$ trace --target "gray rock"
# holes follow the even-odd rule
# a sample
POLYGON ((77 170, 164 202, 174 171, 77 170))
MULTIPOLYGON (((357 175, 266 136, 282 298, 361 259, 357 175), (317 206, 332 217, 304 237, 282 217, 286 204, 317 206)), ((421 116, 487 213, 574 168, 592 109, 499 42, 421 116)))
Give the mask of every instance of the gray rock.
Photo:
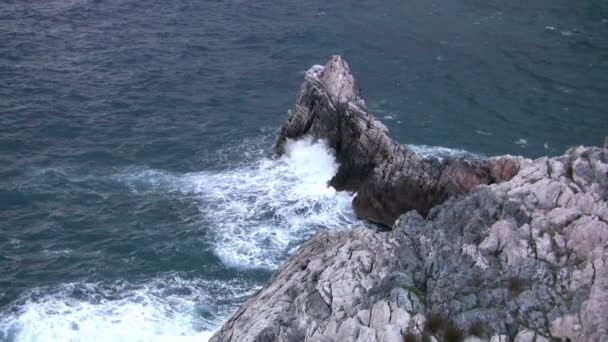
POLYGON ((365 327, 361 327, 357 341, 358 342, 375 342, 377 341, 376 336, 376 331, 373 329, 365 327))
POLYGON ((388 324, 377 329, 378 339, 377 337, 378 342, 404 342, 404 338, 400 331, 400 328, 397 326, 388 324))
POLYGON ((582 213, 576 208, 569 208, 557 207, 549 212, 547 215, 547 221, 558 229, 560 229, 567 225, 576 219, 581 216, 582 213))
POLYGON ((510 340, 508 336, 506 335, 494 335, 490 338, 490 342, 509 342, 510 340))
POLYGON ((549 342, 549 340, 545 337, 541 335, 532 330, 526 329, 521 331, 517 334, 517 335, 514 340, 514 342, 549 342))
POLYGON ((318 140, 324 140, 335 152, 340 166, 331 183, 336 189, 357 192, 353 205, 356 212, 361 217, 391 226, 400 214, 413 209, 425 214, 433 207, 449 197, 467 192, 478 185, 508 180, 518 171, 519 165, 516 159, 508 156, 483 160, 450 159, 442 162, 426 160, 391 139, 388 135, 388 129, 369 113, 348 65, 340 56, 333 56, 325 66, 314 66, 307 73, 296 102, 295 108, 289 112, 288 119, 282 128, 276 147, 278 154, 284 154, 287 140, 310 136, 318 140))
POLYGON ((356 321, 351 318, 344 320, 340 326, 336 335, 335 340, 337 341, 352 342, 356 341, 359 335, 359 329, 360 325, 356 321))
POLYGON ((358 318, 360 324, 366 327, 368 327, 370 324, 370 319, 371 315, 370 310, 361 310, 357 313, 356 317, 358 318))
POLYGON ((376 303, 372 306, 371 316, 370 327, 378 329, 390 323, 391 317, 391 310, 389 304, 385 301, 380 301, 376 303))
POLYGON ((224 325, 212 338, 211 341, 256 341, 264 339, 270 341, 291 341, 314 340, 323 336, 337 340, 338 334, 342 338, 355 339, 359 336, 353 332, 364 327, 357 318, 351 318, 343 313, 352 311, 354 316, 365 318, 366 314, 356 315, 356 313, 366 310, 371 313, 372 324, 383 326, 390 323, 391 309, 387 302, 379 300, 382 293, 382 279, 397 267, 393 249, 397 247, 395 239, 391 233, 374 232, 368 229, 356 229, 347 231, 321 233, 298 248, 298 252, 290 258, 271 279, 268 284, 244 304, 224 325), (327 303, 318 291, 323 287, 327 287, 327 303), (306 330, 314 324, 316 333, 306 330))
POLYGON ((360 213, 388 224, 397 213, 401 213, 389 232, 358 229, 319 233, 301 246, 273 276, 267 284, 243 305, 212 338, 211 342, 246 341, 403 341, 406 333, 442 340, 459 330, 463 338, 473 324, 482 327, 484 338, 493 341, 546 341, 557 338, 579 341, 608 341, 608 190, 608 174, 602 171, 608 156, 608 148, 580 147, 569 150, 564 156, 533 160, 511 157, 502 163, 454 161, 441 164, 424 160, 388 139, 385 128, 368 114, 345 62, 336 56, 327 66, 314 68, 309 71, 295 110, 283 130, 277 148, 280 152, 284 140, 307 134, 330 141, 342 165, 334 183, 359 190, 365 205, 360 213), (510 167, 517 163, 517 174, 506 177, 500 173, 510 167), (503 182, 487 185, 479 179, 499 179, 503 182), (441 181, 446 174, 454 176, 451 182, 441 181), (434 325, 432 336, 428 336, 429 325, 434 325))

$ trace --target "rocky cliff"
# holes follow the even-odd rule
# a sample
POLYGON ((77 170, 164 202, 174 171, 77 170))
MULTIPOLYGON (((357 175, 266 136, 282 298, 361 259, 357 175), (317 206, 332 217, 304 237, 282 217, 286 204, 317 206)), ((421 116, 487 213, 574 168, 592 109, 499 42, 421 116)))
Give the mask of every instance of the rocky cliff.
POLYGON ((361 216, 392 225, 392 231, 379 232, 363 229, 317 234, 300 248, 275 274, 265 287, 244 304, 210 341, 462 341, 550 341, 608 341, 608 146, 572 148, 560 157, 531 160, 519 157, 507 157, 470 161, 456 159, 440 162, 425 160, 389 139, 386 129, 368 113, 345 62, 337 56, 324 67, 313 67, 308 73, 295 109, 291 113, 276 147, 280 153, 286 140, 306 134, 327 140, 334 149, 342 167, 331 183, 341 188, 359 191, 355 206, 361 216))
POLYGON ((340 168, 330 184, 336 189, 357 192, 353 205, 357 214, 361 217, 391 226, 399 215, 409 210, 416 210, 424 215, 434 206, 453 196, 468 192, 477 185, 499 182, 509 179, 517 172, 518 165, 508 157, 479 160, 451 159, 441 162, 434 160, 426 160, 391 139, 385 126, 374 118, 368 111, 347 63, 339 56, 335 56, 324 66, 314 66, 308 71, 295 105, 281 131, 276 147, 277 153, 282 154, 287 140, 308 136, 326 141, 335 152, 340 168))

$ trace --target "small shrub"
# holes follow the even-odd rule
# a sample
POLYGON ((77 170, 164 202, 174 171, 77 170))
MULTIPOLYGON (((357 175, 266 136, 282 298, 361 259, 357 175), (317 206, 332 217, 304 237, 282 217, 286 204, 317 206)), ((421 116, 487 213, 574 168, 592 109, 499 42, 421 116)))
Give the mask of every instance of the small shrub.
POLYGON ((404 336, 404 341, 407 342, 418 342, 418 338, 413 332, 409 331, 408 330, 404 336))
POLYGON ((476 274, 473 277, 472 281, 472 285, 476 288, 479 288, 483 286, 483 280, 480 275, 476 274))
POLYGON ((444 329, 444 340, 447 342, 460 342, 464 340, 463 332, 451 321, 447 321, 445 324, 444 329))
POLYGON ((445 321, 444 317, 439 314, 433 313, 432 313, 427 316, 424 326, 425 331, 430 333, 435 334, 441 330, 443 326, 445 321))
POLYGON ((464 340, 464 335, 462 331, 455 325, 453 321, 439 314, 436 313, 432 313, 427 316, 424 327, 423 341, 430 341, 430 335, 433 335, 437 337, 444 337, 440 340, 448 342, 460 342, 464 340))
POLYGON ((524 285, 522 280, 516 277, 513 277, 508 279, 508 287, 510 291, 513 295, 517 295, 523 291, 523 289, 524 285))
POLYGON ((431 338, 431 337, 432 336, 427 333, 423 333, 421 340, 423 342, 429 342, 434 341, 431 338))
POLYGON ((478 337, 482 338, 484 333, 484 326, 483 322, 476 320, 478 321, 475 321, 470 325, 468 329, 469 335, 477 336, 478 337))

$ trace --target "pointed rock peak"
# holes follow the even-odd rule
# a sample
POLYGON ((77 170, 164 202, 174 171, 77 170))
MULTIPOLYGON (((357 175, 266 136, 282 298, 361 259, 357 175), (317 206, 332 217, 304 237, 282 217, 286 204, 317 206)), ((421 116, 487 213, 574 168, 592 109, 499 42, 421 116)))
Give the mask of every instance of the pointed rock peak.
POLYGON ((310 69, 308 73, 309 77, 314 77, 320 82, 322 86, 336 103, 346 103, 352 101, 363 104, 357 84, 348 64, 340 55, 334 55, 324 67, 315 66, 310 69))

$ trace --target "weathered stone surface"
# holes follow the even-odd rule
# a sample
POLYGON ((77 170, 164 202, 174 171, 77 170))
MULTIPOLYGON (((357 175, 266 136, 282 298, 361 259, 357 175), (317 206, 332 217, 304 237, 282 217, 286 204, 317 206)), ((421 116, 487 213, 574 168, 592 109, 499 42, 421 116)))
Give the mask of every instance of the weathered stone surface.
POLYGON ((509 156, 479 160, 449 159, 444 161, 426 160, 391 139, 388 135, 388 129, 369 113, 347 63, 340 56, 335 56, 324 66, 314 66, 308 71, 295 105, 282 129, 276 147, 278 154, 283 154, 287 139, 297 139, 306 136, 324 140, 334 149, 340 168, 331 183, 337 190, 357 191, 353 204, 356 213, 361 217, 391 226, 399 215, 413 209, 426 216, 429 209, 450 197, 468 192, 479 184, 487 184, 508 180, 519 171, 518 159, 509 156))
MULTIPOLYGON (((608 148, 578 147, 570 150, 562 157, 531 159, 509 157, 505 165, 490 162, 483 173, 470 172, 466 161, 459 160, 444 164, 423 161, 410 151, 402 150, 408 163, 382 167, 399 169, 414 161, 422 168, 416 175, 410 168, 399 176, 416 178, 405 183, 373 182, 368 179, 383 174, 367 169, 365 177, 358 180, 359 191, 375 184, 386 190, 395 184, 400 189, 390 196, 406 196, 409 186, 428 186, 425 191, 441 184, 443 190, 461 186, 471 188, 428 209, 425 216, 413 210, 400 215, 389 232, 358 229, 317 234, 307 242, 276 272, 267 285, 242 306, 212 338, 211 342, 238 341, 334 341, 402 341, 414 338, 435 341, 453 340, 518 341, 546 341, 557 339, 576 341, 608 341, 608 172, 608 148), (477 186, 468 178, 471 173, 476 180, 486 177, 504 182, 477 186), (437 165, 444 167, 432 185, 418 183, 437 170, 437 165), (501 176, 511 160, 517 163, 517 173, 501 176), (440 182, 444 174, 454 174, 455 183, 440 182), (478 337, 467 336, 473 330, 478 337)), ((317 89, 328 94, 313 99, 331 115, 338 106, 364 106, 353 89, 354 81, 339 59, 329 66, 310 69, 315 77, 303 87, 318 87, 329 78, 344 78, 346 87, 331 86, 317 89), (331 75, 324 75, 322 70, 331 70, 331 75)), ((346 161, 355 171, 345 170, 341 177, 352 182, 362 163, 346 161)), ((330 127, 315 119, 309 122, 320 130, 330 127)), ((345 111, 339 115, 348 115, 360 124, 357 112, 345 111)), ((430 192, 420 192, 420 201, 428 204, 425 194, 437 194, 430 192)), ((387 207, 379 200, 376 215, 387 207)), ((372 121, 369 132, 382 130, 372 121)), ((292 115, 289 120, 302 120, 302 115, 292 115)), ((366 154, 360 151, 352 155, 358 158, 366 154)), ((374 160, 372 170, 381 164, 374 160)), ((358 149, 371 145, 355 144, 358 149)), ((382 141, 383 135, 372 133, 382 141)), ((348 128, 350 124, 342 122, 343 128, 348 128)))
MULTIPOLYGON (((488 186, 479 186, 467 195, 451 199, 432 209, 425 218, 413 210, 401 216, 391 232, 376 232, 364 229, 319 234, 300 248, 262 290, 243 306, 211 341, 402 341, 408 333, 418 336, 429 334, 440 340, 445 339, 443 327, 451 324, 466 337, 467 328, 477 321, 483 328, 483 340, 537 341, 561 338, 576 341, 608 341, 608 225, 599 214, 607 212, 605 189, 597 186, 601 179, 591 178, 576 194, 579 200, 562 202, 554 199, 578 181, 566 176, 555 182, 544 165, 553 160, 523 160, 522 170, 509 181, 488 186), (443 325, 431 334, 425 322, 431 316, 440 317, 443 325)), ((596 152, 598 148, 585 148, 560 159, 568 169, 579 160, 596 152)))
POLYGON ((268 285, 242 306, 214 337, 211 341, 300 341, 305 340, 316 341, 323 337, 336 341, 358 340, 361 331, 365 331, 363 340, 374 339, 381 332, 383 337, 392 336, 391 330, 387 332, 385 328, 391 321, 391 305, 377 294, 384 294, 383 279, 388 276, 398 260, 392 257, 396 242, 391 233, 379 233, 363 228, 354 230, 319 234, 299 248, 298 253, 290 258, 284 266, 273 276, 268 285), (368 324, 372 327, 373 334, 363 328, 368 324))

